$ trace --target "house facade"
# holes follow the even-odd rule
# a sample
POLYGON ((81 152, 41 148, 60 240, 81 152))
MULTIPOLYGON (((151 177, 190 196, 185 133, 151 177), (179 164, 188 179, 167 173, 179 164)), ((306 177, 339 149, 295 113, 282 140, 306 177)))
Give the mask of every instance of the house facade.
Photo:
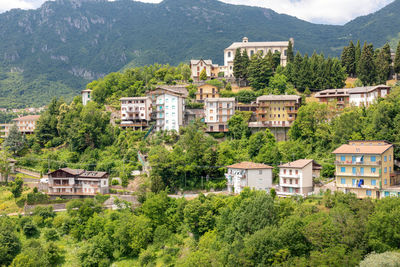
POLYGON ((196 97, 196 101, 200 103, 203 103, 206 98, 219 98, 219 90, 217 87, 206 83, 197 87, 196 97))
POLYGON ((200 80, 200 74, 204 69, 206 72, 208 80, 209 79, 213 78, 218 77, 219 68, 217 64, 213 64, 211 60, 205 60, 201 59, 199 60, 190 60, 190 64, 191 74, 192 79, 198 81, 200 80))
POLYGON ((120 126, 123 128, 133 128, 136 130, 141 130, 149 126, 149 122, 151 121, 152 107, 152 101, 150 97, 125 97, 120 99, 121 105, 121 122, 120 126))
POLYGON ((48 174, 49 179, 48 186, 48 195, 53 196, 89 196, 94 195, 99 193, 104 194, 109 192, 109 176, 107 172, 89 171, 78 169, 63 168, 52 172, 48 174))
POLYGON ((228 122, 230 118, 234 115, 235 107, 235 98, 206 98, 204 103, 205 115, 205 122, 207 125, 207 132, 228 132, 228 122))
POLYGON ((354 193, 360 198, 370 197, 378 199, 382 197, 382 191, 390 188, 394 186, 394 182, 391 178, 394 174, 394 162, 393 145, 385 141, 352 141, 341 146, 334 151, 336 159, 335 163, 336 171, 336 185, 338 190, 345 192, 350 192, 354 193))
MULTIPOLYGON (((282 66, 286 66, 287 62, 287 50, 289 45, 289 41, 267 42, 249 42, 249 39, 247 37, 243 37, 242 42, 236 42, 232 43, 229 47, 224 50, 224 63, 225 77, 233 77, 233 64, 236 51, 238 48, 242 50, 240 51, 246 50, 248 54, 249 58, 251 58, 255 54, 259 52, 265 55, 270 51, 273 53, 278 52, 281 54, 281 62, 280 62, 282 66)), ((290 40, 294 47, 294 41, 292 37, 290 40)))
POLYGON ((240 194, 244 187, 248 187, 251 189, 258 190, 269 191, 272 186, 272 182, 273 178, 272 173, 273 167, 263 164, 256 163, 250 162, 243 162, 227 166, 227 173, 224 174, 227 180, 228 192, 238 194, 240 194))
POLYGON ((179 131, 179 128, 184 125, 185 101, 188 95, 188 92, 185 86, 161 86, 150 92, 147 94, 151 97, 153 109, 153 118, 156 122, 155 127, 156 131, 160 131, 163 130, 168 131, 172 130, 179 131))
POLYGON ((332 89, 324 90, 316 93, 315 97, 322 103, 329 104, 331 103, 336 105, 336 108, 341 109, 350 106, 358 106, 356 107, 364 106, 366 107, 376 102, 379 97, 384 97, 389 94, 391 89, 390 86, 382 85, 377 86, 359 87, 354 88, 332 89))
POLYGON ((313 178, 319 177, 320 171, 322 168, 321 166, 310 159, 301 159, 293 162, 290 162, 279 166, 279 182, 280 190, 279 194, 284 196, 297 195, 307 196, 309 192, 313 192, 313 178))
POLYGON ((13 119, 13 123, 7 124, 0 124, 1 129, 0 130, 0 137, 4 138, 8 137, 10 130, 13 126, 14 124, 18 127, 18 131, 23 134, 33 134, 35 130, 38 119, 39 121, 40 115, 27 115, 29 116, 18 117, 20 118, 13 119))
POLYGON ((82 103, 84 106, 87 105, 88 102, 92 100, 91 99, 92 90, 88 89, 84 90, 81 91, 82 99, 82 103))
POLYGON ((301 104, 301 97, 296 95, 265 95, 257 98, 257 108, 256 113, 257 119, 256 123, 250 123, 249 126, 262 128, 263 127, 290 127, 297 117, 298 110, 301 104))

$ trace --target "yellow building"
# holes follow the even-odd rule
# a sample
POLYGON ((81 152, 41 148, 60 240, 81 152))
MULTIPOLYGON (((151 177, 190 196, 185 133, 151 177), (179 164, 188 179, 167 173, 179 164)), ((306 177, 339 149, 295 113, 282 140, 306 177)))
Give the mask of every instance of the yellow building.
POLYGON ((210 99, 215 98, 219 98, 219 91, 217 87, 206 83, 207 84, 205 84, 198 86, 198 89, 196 93, 196 101, 199 102, 203 103, 206 98, 210 99))
POLYGON ((336 185, 338 190, 347 193, 351 192, 356 194, 360 198, 370 197, 378 199, 385 196, 389 196, 389 192, 393 188, 395 181, 390 177, 394 176, 394 168, 393 145, 385 141, 352 141, 339 147, 333 153, 336 157, 335 165, 336 169, 336 185))
POLYGON ((290 127, 293 121, 296 119, 298 110, 301 104, 301 97, 296 95, 265 95, 257 98, 257 105, 258 105, 256 113, 257 115, 257 124, 251 127, 290 127))

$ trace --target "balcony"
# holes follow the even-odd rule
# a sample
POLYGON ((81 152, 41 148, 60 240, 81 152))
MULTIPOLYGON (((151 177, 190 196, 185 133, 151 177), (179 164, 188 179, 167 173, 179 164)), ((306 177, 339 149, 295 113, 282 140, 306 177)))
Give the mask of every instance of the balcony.
POLYGON ((287 113, 290 114, 297 114, 298 112, 298 110, 293 110, 295 109, 291 110, 287 110, 287 113))
POLYGON ((375 162, 367 161, 369 162, 365 161, 356 162, 352 161, 335 161, 334 165, 360 165, 379 166, 381 165, 381 161, 376 161, 375 162))
POLYGON ((296 118, 294 117, 289 117, 287 120, 290 122, 295 121, 296 118))
POLYGON ((260 102, 258 106, 262 108, 265 108, 271 106, 267 103, 265 103, 261 102, 261 104, 260 102))
POLYGON ((257 110, 256 113, 257 114, 267 114, 268 112, 268 110, 263 110, 265 109, 261 110, 257 110))
POLYGON ((362 173, 358 172, 354 173, 344 173, 340 172, 335 174, 337 175, 335 176, 339 176, 354 177, 373 177, 377 178, 381 176, 380 175, 379 172, 371 173, 362 173))
POLYGON ((295 107, 295 103, 285 103, 284 106, 287 107, 295 107))
POLYGON ((279 176, 281 177, 290 178, 288 179, 293 178, 297 179, 301 178, 300 175, 301 174, 293 174, 285 173, 287 174, 283 173, 280 173, 279 176))

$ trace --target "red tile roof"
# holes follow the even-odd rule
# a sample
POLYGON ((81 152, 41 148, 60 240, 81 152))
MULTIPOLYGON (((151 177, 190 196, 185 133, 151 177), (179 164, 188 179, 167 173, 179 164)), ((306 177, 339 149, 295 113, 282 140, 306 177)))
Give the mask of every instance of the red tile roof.
POLYGON ((362 145, 354 144, 348 145, 350 144, 345 144, 341 146, 332 152, 334 154, 381 154, 393 146, 392 144, 388 144, 386 143, 381 145, 375 144, 371 145, 367 144, 362 145))
POLYGON ((238 163, 228 166, 227 167, 227 168, 244 169, 272 169, 274 168, 270 166, 265 164, 250 162, 240 162, 242 163, 238 163))
POLYGON ((314 162, 313 161, 312 159, 301 159, 299 160, 298 160, 291 162, 278 166, 278 167, 293 168, 303 168, 310 163, 314 162))
POLYGON ((24 121, 29 120, 34 121, 38 120, 40 117, 40 115, 30 115, 26 116, 20 117, 12 120, 17 121, 21 121, 19 120, 24 121))

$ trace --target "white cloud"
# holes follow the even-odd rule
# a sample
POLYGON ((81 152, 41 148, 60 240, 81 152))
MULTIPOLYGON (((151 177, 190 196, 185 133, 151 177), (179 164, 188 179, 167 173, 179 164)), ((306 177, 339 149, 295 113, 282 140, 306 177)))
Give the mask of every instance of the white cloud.
MULTIPOLYGON (((317 23, 336 24, 343 24, 361 15, 366 15, 377 10, 394 1, 392 0, 221 0, 224 2, 234 4, 239 4, 264 7, 270 8, 277 12, 295 16, 304 20, 317 23)), ((15 8, 30 9, 39 7, 45 0, 0 0, 0 13, 15 8)), ((156 3, 161 2, 161 0, 141 0, 144 2, 156 3)))

